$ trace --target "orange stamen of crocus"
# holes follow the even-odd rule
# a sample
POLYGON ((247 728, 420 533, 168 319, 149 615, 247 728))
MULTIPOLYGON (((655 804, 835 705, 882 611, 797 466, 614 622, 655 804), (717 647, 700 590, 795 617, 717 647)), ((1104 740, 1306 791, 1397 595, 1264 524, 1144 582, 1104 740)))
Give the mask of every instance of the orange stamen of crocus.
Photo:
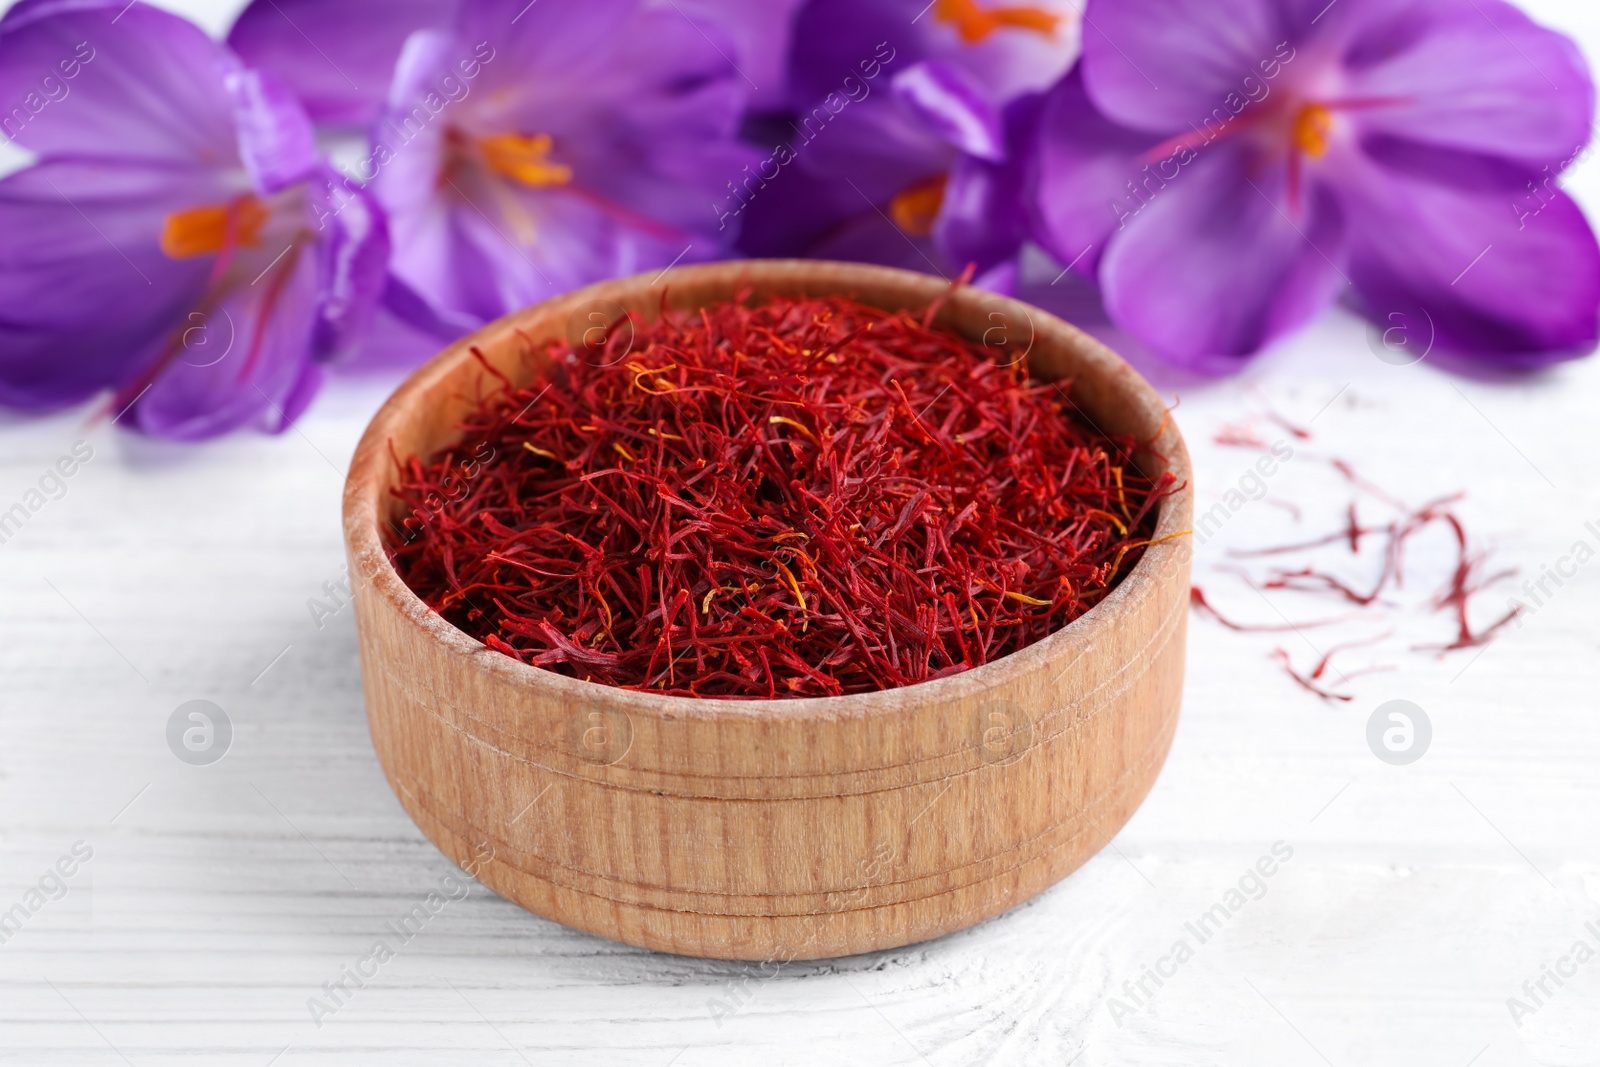
POLYGON ((1310 103, 1301 107, 1294 117, 1291 133, 1294 148, 1311 158, 1318 159, 1326 154, 1333 122, 1333 112, 1324 104, 1310 103))
POLYGON ((517 134, 501 134, 482 139, 480 145, 486 165, 495 172, 532 187, 545 187, 567 185, 573 180, 572 167, 551 162, 548 157, 553 147, 553 139, 547 133, 528 136, 517 134))
POLYGON ((182 259, 228 251, 239 246, 258 247, 260 230, 268 218, 268 210, 257 197, 245 195, 229 203, 202 206, 172 213, 165 218, 160 239, 160 250, 171 259, 182 259))
POLYGON ((908 235, 920 237, 929 235, 942 205, 948 179, 946 175, 938 175, 910 185, 894 196, 889 205, 889 214, 896 225, 908 235))
POLYGON ((1301 106, 1292 119, 1289 134, 1291 145, 1288 159, 1287 178, 1288 205, 1291 212, 1298 213, 1301 207, 1303 178, 1302 158, 1320 159, 1327 153, 1333 122, 1333 110, 1328 104, 1312 102, 1301 106))
POLYGON ((1053 35, 1062 19, 1059 15, 1036 6, 1011 6, 991 8, 982 7, 974 0, 937 0, 935 18, 954 27, 966 44, 978 44, 1000 28, 1012 28, 1032 31, 1048 37, 1053 35))

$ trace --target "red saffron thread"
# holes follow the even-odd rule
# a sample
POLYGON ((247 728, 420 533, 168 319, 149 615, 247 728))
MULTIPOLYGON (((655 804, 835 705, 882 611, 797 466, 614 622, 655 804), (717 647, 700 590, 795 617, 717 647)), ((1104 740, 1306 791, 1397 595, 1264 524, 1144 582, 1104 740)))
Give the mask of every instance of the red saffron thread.
POLYGON ((1192 585, 1190 594, 1191 606, 1225 627, 1240 632, 1265 633, 1282 633, 1337 624, 1348 621, 1348 617, 1338 617, 1299 623, 1267 624, 1252 624, 1235 622, 1220 613, 1209 603, 1200 587, 1192 585))
POLYGON ((1262 449, 1268 448, 1267 441, 1247 422, 1242 424, 1224 424, 1213 436, 1214 443, 1220 446, 1262 449))
MULTIPOLYGON (((1329 667, 1334 656, 1347 650, 1375 645, 1393 636, 1395 632, 1391 630, 1373 637, 1345 642, 1334 646, 1324 653, 1311 673, 1310 678, 1319 680, 1329 667)), ((1340 674, 1347 681, 1352 676, 1340 674)), ((1370 673, 1370 670, 1357 673, 1370 673)))
POLYGON ((1274 497, 1266 497, 1264 503, 1276 507, 1289 513, 1295 523, 1302 522, 1303 516, 1301 508, 1297 505, 1289 501, 1274 497))
POLYGON ((1249 414, 1240 422, 1224 423, 1213 436, 1213 442, 1219 446, 1264 449, 1268 448, 1268 443, 1257 427, 1263 421, 1270 422, 1299 440, 1310 440, 1313 436, 1310 430, 1293 422, 1269 407, 1261 414, 1249 414))
MULTIPOLYGON (((1487 551, 1472 550, 1463 521, 1450 509, 1465 496, 1456 492, 1413 508, 1359 474, 1346 460, 1334 459, 1329 464, 1358 490, 1394 508, 1400 515, 1388 523, 1370 526, 1361 523, 1357 500, 1348 504, 1344 528, 1316 538, 1285 545, 1229 551, 1232 558, 1249 559, 1307 551, 1344 543, 1353 555, 1360 554, 1364 537, 1382 538, 1382 568, 1370 592, 1360 590, 1342 578, 1308 565, 1297 568, 1274 568, 1259 582, 1240 569, 1225 567, 1219 569, 1236 573, 1257 588, 1329 593, 1363 608, 1379 602, 1390 585, 1402 589, 1405 581, 1405 553, 1408 542, 1428 526, 1442 522, 1451 530, 1456 546, 1456 564, 1445 587, 1431 599, 1431 608, 1453 612, 1457 633, 1450 643, 1412 646, 1414 651, 1446 652, 1482 646, 1518 617, 1523 608, 1516 606, 1489 625, 1475 631, 1469 617, 1470 598, 1515 573, 1514 568, 1487 573, 1487 551)), ((1307 677, 1295 671, 1286 652, 1279 648, 1274 656, 1297 683, 1327 699, 1348 700, 1346 695, 1328 692, 1315 684, 1328 669, 1334 655, 1348 649, 1378 643, 1393 634, 1337 645, 1326 653, 1307 677)), ((1246 632, 1270 632, 1328 624, 1331 620, 1281 627, 1237 624, 1217 614, 1196 587, 1190 595, 1193 606, 1229 628, 1246 632)), ((1395 668, 1391 666, 1372 666, 1340 677, 1346 682, 1362 674, 1395 668)))
POLYGON ((701 697, 756 698, 836 695, 902 686, 967 670, 1040 640, 1092 608, 1131 569, 1152 542, 1160 501, 1175 488, 1171 475, 1148 479, 1133 461, 1141 442, 1102 435, 1070 404, 1070 384, 1030 382, 1023 367, 991 363, 984 348, 932 322, 933 313, 885 312, 849 300, 775 297, 757 305, 743 299, 690 312, 665 311, 656 322, 618 321, 602 343, 527 352, 544 369, 528 388, 516 388, 499 373, 499 391, 463 423, 463 442, 440 456, 400 462, 388 549, 400 576, 437 612, 496 651, 570 676, 627 688, 701 697))
POLYGON ((1324 700, 1348 702, 1355 698, 1351 695, 1334 692, 1317 684, 1313 679, 1317 677, 1316 673, 1308 677, 1295 670, 1290 657, 1286 650, 1277 647, 1273 653, 1273 658, 1280 663, 1286 672, 1296 683, 1324 700))
POLYGON ((1295 424, 1277 412, 1269 410, 1266 417, 1296 438, 1302 440, 1308 440, 1312 438, 1312 433, 1308 428, 1295 424))
POLYGON ((1433 601, 1433 606, 1438 610, 1451 609, 1455 612, 1458 630, 1455 640, 1446 645, 1416 646, 1417 650, 1450 651, 1486 645, 1498 631, 1515 620, 1524 608, 1518 604, 1496 621, 1477 633, 1473 632, 1468 617, 1468 605, 1471 597, 1488 586, 1514 574, 1514 570, 1503 570, 1486 576, 1482 575, 1487 555, 1469 551, 1467 536, 1462 524, 1454 514, 1444 513, 1441 517, 1448 522, 1456 539, 1458 551, 1457 563, 1448 586, 1433 601))

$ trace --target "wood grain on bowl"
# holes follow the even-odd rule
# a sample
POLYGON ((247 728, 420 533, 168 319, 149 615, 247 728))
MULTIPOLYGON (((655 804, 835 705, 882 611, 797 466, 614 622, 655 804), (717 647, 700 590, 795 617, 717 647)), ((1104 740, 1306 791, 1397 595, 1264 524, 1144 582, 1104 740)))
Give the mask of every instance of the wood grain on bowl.
MULTIPOLYGON (((460 420, 498 387, 471 352, 521 384, 538 372, 531 353, 552 337, 572 340, 628 310, 650 319, 662 305, 692 307, 730 298, 737 292, 848 295, 883 308, 923 308, 947 289, 938 278, 882 268, 812 261, 718 263, 603 283, 507 317, 453 345, 411 377, 374 417, 353 460, 343 507, 369 725, 384 771, 406 810, 438 847, 498 893, 540 915, 593 933, 668 952, 751 960, 828 957, 897 946, 950 932, 999 913, 1060 880, 1106 844, 1149 792, 1171 743, 1181 696, 1190 548, 1187 536, 1151 546, 1131 573, 1092 611, 1050 637, 990 664, 941 680, 870 694, 771 701, 704 700, 639 693, 566 678, 489 650, 430 611, 399 579, 385 557, 381 531, 396 519, 393 457, 428 456, 455 441, 460 420)), ((1162 503, 1155 538, 1189 529, 1193 502, 1187 453, 1157 394, 1117 356, 1070 325, 1016 301, 965 288, 946 301, 938 319, 1046 379, 1073 378, 1073 399, 1103 431, 1151 440, 1147 474, 1171 469, 1183 487, 1162 503)))

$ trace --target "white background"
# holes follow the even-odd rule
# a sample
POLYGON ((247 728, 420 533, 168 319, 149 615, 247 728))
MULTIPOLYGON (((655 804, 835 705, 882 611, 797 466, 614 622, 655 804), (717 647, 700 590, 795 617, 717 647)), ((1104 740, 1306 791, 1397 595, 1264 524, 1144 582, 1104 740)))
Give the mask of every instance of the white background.
MULTIPOLYGON (((95 457, 0 553, 0 911, 10 907, 77 840, 95 850, 69 890, 0 949, 0 1064, 679 1064, 1115 1064, 1469 1067, 1600 1064, 1600 959, 1588 963, 1518 1027, 1506 1004, 1600 922, 1600 563, 1592 563, 1481 656, 1408 651, 1450 634, 1449 620, 1414 608, 1384 614, 1396 637, 1351 659, 1398 666, 1351 682, 1352 703, 1326 704, 1297 687, 1269 656, 1280 645, 1305 669, 1319 634, 1247 635, 1193 619, 1184 712, 1171 757, 1152 796, 1112 845, 1056 888, 974 930, 893 952, 783 968, 775 979, 739 965, 657 955, 562 929, 473 886, 319 1029, 306 1002, 453 869, 408 821, 383 780, 367 736, 349 611, 316 628, 306 602, 343 573, 338 504, 344 465, 366 421, 396 379, 336 379, 292 432, 182 447, 87 424, 87 412, 0 420, 0 508, 11 505, 79 438, 95 457), (1110 1004, 1278 840, 1294 851, 1266 888, 1129 1018, 1110 1004), (235 724, 231 752, 209 768, 180 764, 164 741, 169 714, 195 697, 217 701, 235 724), (1380 763, 1365 743, 1367 716, 1392 697, 1416 701, 1434 724, 1432 747, 1410 767, 1380 763)), ((1280 541, 1333 525, 1349 494, 1321 460, 1338 454, 1411 501, 1465 488, 1461 513, 1502 562, 1535 577, 1600 522, 1594 447, 1600 364, 1593 358, 1528 379, 1492 380, 1379 362, 1360 322, 1338 311, 1231 380, 1204 383, 1153 370, 1195 454, 1202 509, 1246 473, 1255 454, 1211 443, 1220 425, 1270 407, 1314 430, 1271 481, 1272 496, 1306 508, 1299 528, 1286 510, 1252 502, 1201 550, 1195 577, 1236 613, 1260 621, 1327 614, 1326 603, 1257 595, 1216 568, 1224 545, 1280 541)), ((1600 22, 1587 2, 1528 4, 1600 57, 1600 22)), ((1588 161, 1567 182, 1591 208, 1600 207, 1600 172, 1588 161)), ((1421 573, 1447 565, 1448 544, 1429 538, 1417 547, 1421 573)), ((215 32, 231 19, 231 4, 183 4, 215 32)), ((1483 607, 1491 616, 1521 576, 1483 607)))

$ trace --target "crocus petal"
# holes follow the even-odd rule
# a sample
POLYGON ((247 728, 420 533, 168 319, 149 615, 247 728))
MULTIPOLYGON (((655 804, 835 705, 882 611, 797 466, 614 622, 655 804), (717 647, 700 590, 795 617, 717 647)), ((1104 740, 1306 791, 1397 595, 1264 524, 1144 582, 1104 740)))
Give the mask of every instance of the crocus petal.
MULTIPOLYGON (((1058 21, 1055 30, 1049 34, 1024 29, 1000 28, 977 43, 961 39, 955 27, 939 19, 936 7, 915 23, 925 27, 936 42, 934 53, 958 65, 973 78, 998 105, 1049 88, 1074 66, 1080 52, 1080 0, 1034 0, 1023 5, 1053 14, 1058 21)), ((1014 1, 977 0, 979 7, 1007 7, 1014 1)), ((926 0, 911 0, 912 16, 925 9, 926 0)))
POLYGON ((317 379, 306 377, 317 301, 317 263, 311 251, 302 248, 297 255, 267 270, 254 284, 243 286, 195 318, 149 388, 136 402, 131 419, 145 432, 183 440, 207 439, 251 423, 273 430, 284 429, 304 405, 317 379))
MULTIPOLYGON (((429 319, 441 323, 464 318, 475 326, 560 291, 542 279, 524 249, 511 236, 497 229, 486 212, 500 210, 491 201, 487 208, 453 186, 416 210, 402 214, 391 210, 390 221, 395 243, 391 269, 409 291, 429 306, 428 312, 405 316, 416 325, 424 327, 429 319)), ((404 311, 404 304, 389 303, 394 309, 404 311)))
POLYGON ((284 87, 268 74, 251 70, 240 70, 227 75, 226 86, 238 129, 239 155, 256 191, 260 193, 273 193, 304 179, 316 166, 318 155, 312 126, 299 102, 284 87))
POLYGON ((315 122, 333 124, 366 124, 376 116, 390 83, 401 45, 410 33, 421 28, 445 29, 453 22, 458 4, 452 0, 253 0, 229 33, 228 44, 253 67, 272 72, 296 93, 315 122))
POLYGON ((220 177, 212 171, 104 163, 47 160, 0 181, 0 365, 0 403, 39 409, 69 404, 130 379, 145 353, 200 303, 209 265, 204 259, 169 259, 158 248, 162 219, 171 211, 224 198, 220 177))
POLYGON ((385 306, 380 307, 358 347, 339 363, 340 372, 346 374, 414 368, 440 352, 443 345, 469 332, 473 327, 452 331, 439 332, 418 328, 391 310, 387 302, 389 291, 385 289, 385 306))
POLYGON ((784 258, 804 256, 836 226, 872 206, 840 176, 821 173, 799 166, 791 156, 772 178, 725 197, 719 207, 730 229, 737 226, 737 250, 752 258, 784 258))
POLYGON ((432 315, 443 322, 460 312, 483 322, 596 280, 707 259, 718 251, 714 243, 681 243, 641 232, 616 216, 610 205, 596 204, 577 192, 526 190, 469 173, 457 177, 419 210, 390 215, 395 237, 394 270, 410 289, 438 308, 432 315))
MULTIPOLYGON (((452 57, 460 53, 471 54, 449 30, 424 29, 415 30, 403 41, 396 59, 392 78, 387 87, 383 106, 375 120, 380 130, 384 128, 384 120, 411 117, 413 107, 419 107, 427 94, 436 90, 439 80, 445 75, 453 72, 452 57)), ((431 123, 432 114, 424 110, 431 123)))
POLYGON ((218 146, 233 146, 236 136, 224 78, 238 68, 238 60, 186 20, 147 5, 86 0, 50 0, 14 6, 0 22, 0 100, 12 109, 0 117, 0 131, 35 153, 187 165, 218 165, 218 146))
POLYGON ((1190 123, 1202 122, 1232 94, 1245 98, 1244 78, 1258 78, 1296 61, 1297 43, 1306 37, 1328 0, 1088 0, 1085 10, 1082 63, 1088 94, 1109 118, 1136 129, 1168 134, 1189 129, 1190 123))
POLYGON ((375 196, 367 189, 334 176, 331 170, 325 170, 320 179, 309 186, 311 211, 319 231, 320 284, 313 352, 318 359, 335 359, 359 343, 371 325, 385 287, 390 257, 390 244, 387 223, 375 196))
MULTIPOLYGON (((1041 94, 1020 97, 1008 106, 1002 118, 1007 158, 997 163, 965 155, 951 168, 933 235, 936 242, 949 258, 958 264, 974 263, 980 275, 992 272, 999 265, 1013 263, 1031 231, 1030 192, 1035 182, 1033 154, 1022 149, 1036 142, 1038 121, 1045 101, 1041 94)), ((1004 283, 1010 288, 1016 279, 1004 283)))
POLYGON ((1582 354, 1593 348, 1600 328, 1600 247, 1581 211, 1565 194, 1551 188, 1511 205, 1504 197, 1479 195, 1417 181, 1370 164, 1364 170, 1345 174, 1339 191, 1352 221, 1350 274, 1365 310, 1379 324, 1401 323, 1417 337, 1425 336, 1443 349, 1475 355, 1509 366, 1534 366, 1582 354))
POLYGON ((1004 108, 1037 81, 1040 89, 1056 79, 1076 57, 1075 11, 1059 0, 1023 5, 1034 15, 1047 8, 1060 19, 1056 27, 998 21, 985 27, 959 26, 946 6, 920 0, 810 0, 797 16, 790 77, 798 111, 787 137, 799 169, 815 181, 797 211, 786 191, 773 198, 763 184, 746 223, 756 230, 744 248, 803 250, 808 254, 845 254, 857 259, 908 258, 916 269, 948 270, 952 259, 992 266, 1014 253, 1020 209, 1007 201, 1027 166, 997 168, 1012 146, 1004 108), (910 244, 887 218, 915 218, 919 232, 930 205, 938 205, 931 245, 920 237, 910 244), (868 248, 868 234, 893 245, 875 253, 868 248))
POLYGON ((930 59, 895 74, 891 84, 896 97, 912 111, 937 135, 961 151, 986 160, 1000 160, 1005 153, 999 112, 968 75, 949 64, 930 59))
MULTIPOLYGON (((494 51, 495 60, 521 74, 545 71, 587 71, 604 66, 619 29, 623 29, 640 7, 638 0, 587 0, 580 5, 543 2, 530 4, 525 0, 464 0, 455 32, 469 50, 482 41, 494 51)), ((570 85, 570 92, 607 91, 605 85, 570 85)), ((613 79, 628 77, 628 70, 612 70, 613 79)))
POLYGON ((373 128, 373 159, 360 169, 389 214, 395 275, 430 308, 412 318, 444 320, 452 313, 485 321, 571 288, 612 276, 712 258, 723 252, 737 230, 717 208, 724 190, 760 161, 759 152, 734 142, 746 91, 711 23, 632 0, 605 0, 601 5, 508 5, 495 0, 467 0, 458 35, 419 30, 405 42, 385 111, 373 128), (507 134, 546 138, 550 175, 508 176, 482 160, 481 144, 507 134), (459 69, 464 55, 478 64, 470 86, 453 96, 438 88, 459 69), (479 32, 498 25, 492 43, 479 32))
POLYGON ((1036 196, 1037 239, 1058 261, 1091 276, 1096 273, 1112 235, 1152 196, 1167 184, 1159 169, 1175 170, 1176 161, 1149 165, 1139 157, 1159 141, 1159 137, 1116 124, 1105 118, 1087 97, 1081 66, 1046 94, 1039 121, 1036 196))
POLYGON ((699 24, 702 17, 726 29, 733 38, 738 51, 728 57, 751 86, 750 107, 760 110, 776 110, 788 104, 787 64, 795 13, 806 0, 765 0, 759 4, 744 0, 683 0, 679 7, 699 24))
POLYGON ((1343 221, 1339 207, 1322 187, 1309 188, 1298 220, 1278 205, 1286 202, 1284 168, 1255 173, 1250 155, 1214 146, 1192 163, 1175 182, 1157 193, 1112 241, 1099 270, 1107 309, 1113 321, 1168 358, 1202 370, 1220 370, 1308 320, 1331 303, 1341 283, 1343 221))
POLYGON ((1347 76, 1340 95, 1398 103, 1359 111, 1355 117, 1363 133, 1384 135, 1442 149, 1451 166, 1460 166, 1462 152, 1515 162, 1525 170, 1560 169, 1589 141, 1594 113, 1594 90, 1585 61, 1573 40, 1540 26, 1502 0, 1355 0, 1347 10, 1330 12, 1329 19, 1361 26, 1346 54, 1347 76))
POLYGON ((738 247, 743 254, 757 258, 802 257, 872 263, 951 277, 960 271, 940 252, 932 235, 909 236, 895 226, 881 206, 868 198, 860 186, 841 173, 812 170, 792 160, 778 170, 772 180, 753 185, 739 197, 729 197, 725 208, 741 226, 738 247))
POLYGON ((552 8, 534 27, 509 39, 501 55, 485 66, 476 93, 464 106, 471 128, 480 135, 523 130, 551 135, 555 146, 553 157, 573 170, 569 191, 584 194, 625 223, 676 244, 668 259, 689 243, 695 231, 714 231, 711 200, 758 162, 760 153, 734 142, 749 87, 727 58, 735 44, 704 16, 693 22, 674 10, 647 7, 626 3, 618 22, 604 26, 604 49, 589 43, 595 32, 591 8, 552 8), (547 77, 528 78, 527 54, 546 55, 553 43, 567 42, 547 77))
POLYGON ((853 83, 869 84, 886 73, 896 73, 930 56, 933 46, 923 27, 913 23, 919 9, 928 5, 907 0, 809 0, 797 13, 790 59, 791 88, 797 105, 804 109, 836 93, 843 98, 853 83))
MULTIPOLYGON (((521 245, 537 233, 530 218, 504 219, 522 209, 505 182, 483 180, 471 169, 453 174, 443 170, 447 124, 471 118, 456 102, 435 116, 419 104, 431 85, 451 69, 458 54, 470 54, 451 33, 425 30, 412 34, 402 49, 388 103, 372 130, 373 163, 362 171, 376 173, 370 188, 387 212, 393 245, 392 270, 403 284, 402 295, 416 299, 385 302, 419 328, 437 326, 440 337, 449 336, 450 326, 465 324, 471 328, 560 290, 544 279, 521 245)), ((506 61, 504 54, 495 54, 483 70, 506 61)), ((480 94, 487 87, 480 83, 473 91, 480 94)))
POLYGON ((406 293, 420 303, 395 308, 403 317, 437 319, 450 308, 472 328, 498 315, 494 299, 467 299, 467 288, 485 289, 490 280, 472 278, 453 252, 457 245, 450 197, 456 190, 455 178, 441 172, 444 147, 444 121, 434 121, 425 109, 414 115, 409 103, 422 97, 431 78, 446 68, 457 49, 456 39, 445 31, 419 30, 407 39, 398 59, 388 101, 371 131, 371 153, 357 169, 358 178, 371 178, 371 189, 387 213, 393 246, 392 270, 405 284, 406 293))
POLYGON ((975 38, 963 35, 941 6, 922 0, 809 0, 796 17, 790 72, 794 101, 803 108, 833 93, 851 94, 886 70, 893 74, 930 58, 958 67, 993 106, 1000 107, 1019 96, 1045 90, 1069 69, 1078 56, 1078 4, 1073 0, 1037 0, 1024 4, 977 0, 977 8, 1024 7, 1056 17, 1054 32, 998 24, 975 38))
POLYGON ((825 238, 806 250, 806 257, 873 264, 938 275, 948 280, 959 273, 959 269, 943 256, 930 235, 918 237, 904 233, 878 212, 869 208, 850 217, 831 229, 825 238))
MULTIPOLYGON (((835 113, 823 106, 800 118, 799 133, 793 142, 797 166, 813 174, 841 179, 863 205, 885 204, 909 186, 947 172, 959 153, 898 101, 891 100, 874 106, 846 107, 835 113)), ((851 203, 848 209, 854 213, 858 205, 851 203)))
POLYGON ((1360 136, 1357 145, 1361 154, 1391 172, 1408 175, 1424 182, 1471 192, 1498 194, 1502 200, 1512 200, 1542 180, 1553 180, 1563 167, 1550 168, 1541 175, 1524 164, 1474 151, 1428 144, 1407 138, 1374 132, 1360 136))
POLYGON ((702 248, 709 251, 716 229, 712 203, 757 166, 762 153, 735 140, 747 88, 713 47, 681 19, 663 11, 641 15, 639 33, 625 37, 615 62, 632 68, 639 76, 632 96, 614 110, 591 116, 597 127, 614 131, 610 137, 587 136, 579 129, 551 122, 558 144, 565 138, 575 175, 571 190, 591 194, 596 202, 606 204, 619 222, 673 246, 669 259, 698 234, 702 248), (671 62, 646 57, 651 41, 670 43, 671 62))
POLYGON ((442 307, 439 303, 428 299, 397 274, 391 273, 386 280, 378 322, 387 317, 404 329, 441 341, 452 340, 481 326, 484 320, 480 317, 442 307))
POLYGON ((0 81, 64 44, 72 46, 55 85, 72 84, 49 104, 60 113, 25 115, 24 141, 42 158, 0 183, 0 222, 7 234, 0 258, 0 400, 37 407, 69 403, 111 386, 119 416, 148 431, 185 439, 210 436, 253 421, 280 429, 305 407, 321 379, 310 357, 334 351, 370 318, 382 283, 386 247, 382 220, 360 189, 335 204, 331 174, 322 176, 325 189, 307 185, 317 163, 312 128, 298 102, 269 76, 245 70, 234 56, 183 20, 140 5, 77 0, 25 0, 0 23, 0 81))
POLYGON ((946 184, 943 202, 932 233, 936 242, 956 263, 975 263, 979 271, 986 271, 996 264, 1015 256, 1027 233, 1027 218, 1023 204, 1016 194, 1016 175, 1002 166, 964 156, 952 169, 946 184))

